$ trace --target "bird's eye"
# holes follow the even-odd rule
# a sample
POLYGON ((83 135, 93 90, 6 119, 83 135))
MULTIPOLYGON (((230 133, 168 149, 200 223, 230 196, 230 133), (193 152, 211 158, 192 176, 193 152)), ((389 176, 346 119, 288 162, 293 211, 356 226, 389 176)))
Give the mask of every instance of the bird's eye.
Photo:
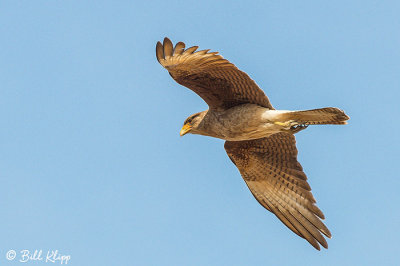
POLYGON ((199 116, 199 114, 196 114, 186 119, 187 120, 183 123, 185 124, 189 124, 193 122, 191 121, 195 120, 193 119, 199 116))

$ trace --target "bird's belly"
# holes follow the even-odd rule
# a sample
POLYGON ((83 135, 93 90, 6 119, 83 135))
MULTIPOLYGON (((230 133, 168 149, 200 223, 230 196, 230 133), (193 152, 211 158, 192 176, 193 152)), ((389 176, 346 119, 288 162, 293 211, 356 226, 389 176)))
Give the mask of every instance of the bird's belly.
POLYGON ((224 133, 224 138, 225 140, 234 141, 240 141, 257 139, 267 137, 273 134, 278 133, 281 131, 281 127, 272 123, 265 123, 261 124, 256 127, 242 127, 240 130, 229 128, 228 127, 224 133))
POLYGON ((239 141, 257 139, 267 137, 273 134, 281 132, 282 127, 275 123, 275 114, 279 112, 275 110, 269 110, 260 106, 252 104, 244 104, 230 109, 223 112, 210 112, 206 118, 209 122, 207 125, 206 135, 232 141, 239 141))

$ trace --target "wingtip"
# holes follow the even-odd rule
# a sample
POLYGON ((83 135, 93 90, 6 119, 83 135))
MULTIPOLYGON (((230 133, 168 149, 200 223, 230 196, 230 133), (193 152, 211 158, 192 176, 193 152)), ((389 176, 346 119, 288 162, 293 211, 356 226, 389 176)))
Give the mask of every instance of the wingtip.
POLYGON ((198 46, 192 46, 185 50, 183 54, 185 55, 189 55, 194 53, 198 48, 198 46))
POLYGON ((321 249, 319 242, 314 238, 312 238, 304 237, 307 242, 313 247, 317 250, 320 251, 321 249))
POLYGON ((160 61, 161 59, 165 59, 164 57, 163 46, 159 40, 156 45, 156 57, 159 63, 161 63, 160 61))
POLYGON ((328 249, 328 244, 324 238, 324 241, 318 241, 318 242, 316 241, 312 243, 313 242, 308 241, 316 250, 321 251, 321 245, 324 249, 328 249))
POLYGON ((173 54, 176 55, 181 55, 184 51, 185 47, 185 43, 181 42, 178 42, 175 46, 173 54))
POLYGON ((170 39, 168 37, 164 37, 163 43, 166 44, 164 43, 168 42, 172 43, 170 39))
POLYGON ((173 45, 170 39, 166 37, 165 37, 163 41, 164 55, 165 58, 169 56, 172 56, 173 54, 173 45))

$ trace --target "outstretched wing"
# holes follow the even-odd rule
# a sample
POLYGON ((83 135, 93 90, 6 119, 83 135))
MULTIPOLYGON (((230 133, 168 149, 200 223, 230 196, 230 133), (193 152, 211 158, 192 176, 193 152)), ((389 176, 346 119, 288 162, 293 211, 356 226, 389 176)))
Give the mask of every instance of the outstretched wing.
POLYGON ((157 59, 162 66, 167 69, 176 82, 191 89, 196 93, 209 105, 210 109, 221 110, 225 110, 237 105, 248 103, 256 104, 270 109, 274 109, 265 94, 247 74, 239 70, 235 65, 231 63, 216 52, 209 52, 209 50, 196 51, 198 47, 194 46, 185 50, 185 44, 179 41, 174 48, 171 41, 167 38, 165 38, 162 45, 159 41, 156 47, 156 53, 157 59))
POLYGON ((268 210, 272 212, 290 229, 298 235, 306 239, 311 245, 320 250, 319 242, 323 247, 328 248, 327 243, 322 234, 330 238, 331 234, 326 226, 322 223, 321 219, 324 219, 324 215, 317 206, 306 177, 300 164, 297 160, 297 152, 294 135, 283 133, 278 133, 265 138, 247 141, 225 141, 225 148, 228 155, 237 167, 250 190, 259 203, 268 210))

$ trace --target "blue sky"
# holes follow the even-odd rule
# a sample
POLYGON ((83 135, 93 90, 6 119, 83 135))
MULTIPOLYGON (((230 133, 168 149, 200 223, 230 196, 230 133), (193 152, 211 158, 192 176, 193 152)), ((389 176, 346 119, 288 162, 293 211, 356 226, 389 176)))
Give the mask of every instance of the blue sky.
MULTIPOLYGON (((400 184, 397 166, 399 158, 400 24, 399 1, 91 1, 7 1, 0 2, 0 181, 0 265, 22 265, 17 260, 9 261, 5 257, 9 250, 56 250, 72 257, 68 265, 399 265, 400 184), (310 127, 297 135, 299 158, 307 174, 319 207, 323 210, 333 238, 328 241, 329 249, 317 252, 304 240, 296 236, 256 202, 223 149, 223 141, 200 136, 179 137, 179 131, 187 115, 207 109, 206 104, 193 92, 175 83, 155 59, 155 43, 166 36, 174 42, 183 41, 189 46, 197 45, 217 51, 251 76, 268 95, 273 105, 279 109, 308 109, 330 106, 342 108, 352 118, 347 126, 310 127)), ((47 265, 43 261, 31 262, 26 265, 47 265)))

